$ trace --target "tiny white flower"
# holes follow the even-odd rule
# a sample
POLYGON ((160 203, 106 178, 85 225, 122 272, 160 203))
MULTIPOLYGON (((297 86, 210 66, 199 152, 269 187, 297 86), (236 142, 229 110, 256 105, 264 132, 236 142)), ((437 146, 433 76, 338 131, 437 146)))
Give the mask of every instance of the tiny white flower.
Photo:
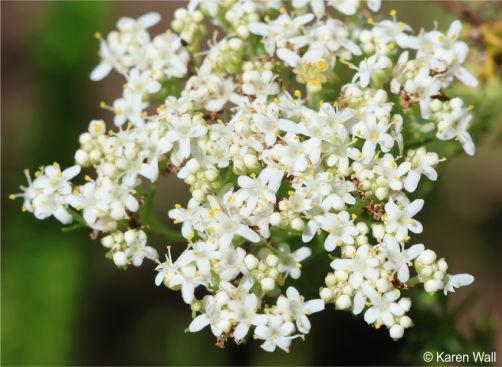
POLYGON ((352 83, 359 81, 360 86, 364 88, 368 86, 370 82, 372 76, 376 70, 381 70, 387 68, 390 64, 390 60, 385 57, 379 57, 376 55, 371 55, 368 59, 362 60, 356 68, 358 71, 353 75, 352 83))
POLYGON ((384 269, 391 271, 396 271, 398 280, 403 283, 407 282, 409 278, 409 269, 408 264, 423 252, 425 249, 423 244, 416 244, 405 250, 393 236, 386 234, 381 246, 388 260, 384 264, 384 269))
POLYGON ((444 288, 444 292, 445 296, 448 292, 455 292, 455 288, 457 288, 465 286, 472 284, 475 278, 472 275, 465 273, 464 274, 448 275, 447 274, 446 281, 444 288))
POLYGON ((423 199, 417 199, 406 206, 396 204, 391 200, 385 204, 385 209, 384 222, 388 233, 395 233, 395 238, 399 241, 404 241, 408 235, 408 231, 415 233, 421 233, 423 229, 422 224, 413 218, 422 208, 424 204, 423 199))
POLYGON ((193 119, 188 114, 184 114, 180 116, 174 115, 170 121, 172 128, 168 131, 167 138, 170 143, 177 143, 176 150, 173 154, 177 157, 177 161, 182 160, 189 157, 191 152, 191 143, 192 139, 204 136, 207 132, 207 127, 199 124, 195 124, 193 119))
POLYGON ((364 290, 370 301, 371 305, 364 314, 364 320, 369 324, 374 324, 379 326, 384 323, 388 328, 395 324, 395 317, 404 316, 404 311, 400 305, 395 301, 400 297, 400 292, 395 289, 382 294, 377 293, 373 288, 368 287, 364 290))
POLYGON ((331 267, 336 270, 348 271, 350 274, 349 279, 349 283, 352 287, 357 288, 363 283, 363 279, 376 280, 378 276, 378 271, 376 268, 379 264, 379 260, 370 250, 370 245, 362 245, 357 250, 352 259, 336 259, 331 262, 331 267))
POLYGON ((311 248, 305 246, 298 249, 292 252, 288 244, 284 243, 278 244, 278 254, 280 261, 278 266, 278 270, 285 273, 285 277, 289 276, 293 279, 298 279, 301 274, 301 262, 310 257, 312 252, 311 248))
POLYGON ((264 325, 258 325, 255 329, 254 334, 255 338, 264 340, 264 342, 261 346, 266 352, 274 352, 277 346, 288 353, 292 338, 298 337, 292 335, 295 329, 295 327, 293 323, 289 321, 284 321, 283 317, 279 315, 269 315, 267 323, 264 325))
POLYGON ((295 318, 298 331, 299 331, 305 334, 309 333, 311 326, 308 316, 313 313, 324 310, 324 301, 320 299, 305 301, 296 288, 292 287, 288 287, 286 291, 286 297, 280 295, 277 300, 277 306, 279 311, 286 314, 291 314, 295 318))
POLYGON ((335 250, 337 246, 345 244, 350 245, 354 243, 354 238, 358 233, 358 231, 352 222, 351 223, 349 212, 343 211, 337 214, 329 213, 318 217, 318 221, 322 229, 329 233, 325 240, 324 245, 325 250, 330 252, 335 250))

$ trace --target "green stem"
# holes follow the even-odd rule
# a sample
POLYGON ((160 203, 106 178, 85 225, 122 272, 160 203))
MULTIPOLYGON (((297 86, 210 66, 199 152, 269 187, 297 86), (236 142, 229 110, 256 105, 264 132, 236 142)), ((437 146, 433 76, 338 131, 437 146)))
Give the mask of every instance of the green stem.
POLYGON ((406 284, 407 284, 409 288, 411 288, 415 286, 420 283, 420 280, 418 276, 413 276, 415 277, 410 278, 406 284))
POLYGON ((150 217, 148 221, 145 221, 146 229, 154 233, 164 236, 167 240, 180 243, 182 242, 186 242, 186 239, 177 231, 169 228, 163 225, 164 224, 154 217, 150 217))
POLYGON ((73 219, 75 223, 62 227, 61 230, 63 232, 70 232, 77 229, 87 227, 87 224, 85 220, 80 213, 79 213, 75 210, 71 208, 68 208, 67 211, 69 212, 73 219))

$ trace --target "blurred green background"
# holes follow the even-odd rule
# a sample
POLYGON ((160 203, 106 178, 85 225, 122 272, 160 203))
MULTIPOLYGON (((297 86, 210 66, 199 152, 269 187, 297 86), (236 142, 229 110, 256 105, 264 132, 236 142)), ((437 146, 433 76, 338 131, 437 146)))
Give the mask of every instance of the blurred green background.
MULTIPOLYGON (((431 298, 419 295, 412 316, 418 324, 402 342, 394 343, 384 332, 371 329, 348 313, 329 311, 312 317, 312 332, 305 342, 295 341, 290 354, 262 352, 255 341, 237 348, 230 344, 223 350, 217 349, 209 330, 194 335, 183 332, 192 317, 179 295, 153 284, 155 273, 151 266, 120 271, 104 258, 104 250, 83 231, 62 234, 55 220, 39 221, 20 211, 21 203, 6 200, 9 193, 19 192, 18 186, 24 183, 23 169, 57 161, 66 167, 72 163, 79 135, 93 118, 111 119, 110 115, 98 107, 100 100, 111 101, 120 93, 121 79, 113 76, 100 83, 92 83, 87 76, 97 62, 97 42, 93 37, 94 31, 109 32, 121 15, 138 16, 154 9, 163 15, 163 22, 154 31, 167 29, 173 10, 184 2, 49 2, 1 2, 2 31, 2 136, 1 365, 180 365, 251 364, 317 365, 334 364, 421 364, 421 352, 433 348, 463 352, 467 348, 498 352, 502 360, 502 333, 500 327, 502 304, 502 274, 499 262, 502 254, 502 91, 500 76, 474 93, 458 90, 470 103, 476 106, 474 123, 481 120, 485 128, 479 130, 476 156, 470 159, 462 154, 446 163, 420 217, 426 232, 415 238, 448 259, 452 272, 469 272, 476 276, 475 284, 452 295, 450 305, 443 304, 444 296, 430 309, 431 298)), ((393 6, 398 10, 399 18, 419 29, 421 25, 430 29, 436 19, 445 30, 454 16, 439 5, 425 1, 384 3, 384 13, 393 6)), ((166 211, 176 202, 188 199, 187 189, 173 178, 164 178, 156 200, 159 218, 167 221, 166 211)), ((500 2, 482 2, 480 13, 493 20, 501 19, 500 2)), ((160 251, 166 244, 159 240, 155 243, 160 251)))

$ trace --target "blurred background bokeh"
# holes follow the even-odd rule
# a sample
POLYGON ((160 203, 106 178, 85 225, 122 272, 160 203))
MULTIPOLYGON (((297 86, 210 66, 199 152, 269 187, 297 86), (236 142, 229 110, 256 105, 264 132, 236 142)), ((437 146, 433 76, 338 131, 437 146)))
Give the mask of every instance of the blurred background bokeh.
MULTIPOLYGON (((371 329, 361 319, 344 312, 327 311, 312 317, 312 332, 305 342, 295 341, 291 353, 264 353, 254 341, 237 348, 231 343, 224 349, 215 348, 212 334, 207 330, 194 334, 183 333, 192 318, 180 296, 162 287, 155 287, 153 266, 120 270, 104 257, 104 249, 83 230, 62 234, 55 220, 38 221, 31 215, 21 213, 20 203, 5 200, 25 182, 23 170, 58 160, 64 167, 71 164, 79 135, 93 118, 111 119, 109 113, 98 108, 100 100, 111 102, 121 91, 121 78, 112 77, 101 83, 92 83, 87 76, 97 62, 95 32, 108 33, 120 16, 138 16, 154 9, 163 15, 163 22, 153 32, 167 28, 175 7, 184 6, 183 2, 99 2, 1 1, 2 48, 1 59, 2 136, 1 365, 153 365, 282 364, 286 365, 381 364, 422 364, 421 355, 427 349, 444 349, 448 352, 466 352, 471 349, 497 352, 502 361, 501 311, 502 307, 502 165, 502 89, 500 79, 500 54, 494 56, 495 67, 482 87, 473 93, 462 89, 459 93, 476 107, 474 124, 481 120, 483 127, 477 134, 477 155, 471 159, 461 154, 445 164, 419 218, 424 225, 424 234, 414 238, 447 257, 452 272, 468 272, 476 276, 475 285, 452 294, 448 306, 441 297, 434 299, 418 294, 413 317, 418 325, 401 342, 393 342, 384 331, 371 329)), ((435 2, 394 2, 383 5, 383 12, 396 7, 400 19, 419 29, 421 25, 430 29, 436 19, 445 30, 452 19, 470 15, 435 2)), ((175 201, 186 202, 188 193, 184 185, 173 178, 163 178, 156 199, 158 217, 167 222, 166 212, 175 201)), ((486 22, 502 20, 501 3, 485 1, 477 4, 461 3, 486 22)), ((167 244, 157 238, 155 244, 160 251, 167 244)), ((473 24, 471 31, 481 31, 479 25, 473 24)), ((477 73, 487 67, 477 63, 477 73)))

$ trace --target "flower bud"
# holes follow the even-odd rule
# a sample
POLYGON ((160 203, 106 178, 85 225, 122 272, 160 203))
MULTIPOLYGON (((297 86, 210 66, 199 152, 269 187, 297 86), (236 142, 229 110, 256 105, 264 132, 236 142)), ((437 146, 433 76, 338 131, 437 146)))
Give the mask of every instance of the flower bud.
POLYGON ((302 231, 303 230, 305 226, 304 221, 300 218, 295 218, 291 223, 291 228, 298 231, 302 231))
POLYGON ((375 190, 375 195, 378 199, 382 201, 386 198, 388 194, 387 189, 383 187, 380 187, 375 190))
POLYGON ((230 300, 230 298, 227 292, 225 291, 219 291, 215 296, 216 302, 217 300, 218 305, 222 306, 227 304, 230 300))
POLYGON ((83 166, 87 166, 90 162, 89 161, 89 156, 87 152, 81 149, 78 149, 75 154, 75 162, 79 165, 83 166))
POLYGON ((351 307, 352 303, 351 299, 348 295, 344 294, 341 294, 336 300, 335 305, 336 309, 342 310, 346 310, 351 307))
POLYGON ((363 222, 358 222, 356 225, 356 227, 360 233, 364 235, 368 233, 369 229, 367 224, 363 222))
POLYGON ((322 288, 320 292, 320 297, 325 303, 329 302, 332 298, 332 293, 330 289, 328 288, 322 288))
POLYGON ((406 312, 408 312, 410 310, 411 306, 411 302, 410 298, 401 298, 398 303, 401 308, 406 312))
POLYGON ((272 267, 276 267, 279 261, 279 259, 276 255, 270 254, 266 257, 266 260, 265 260, 268 266, 272 267))
POLYGON ((268 277, 263 279, 260 282, 261 287, 264 292, 268 292, 274 289, 275 285, 275 281, 271 278, 268 277))
POLYGON ((191 158, 186 164, 187 169, 192 173, 196 173, 200 168, 200 165, 196 158, 191 158))
POLYGON ((333 287, 335 286, 337 282, 337 278, 336 278, 335 274, 331 273, 328 273, 325 278, 325 284, 329 287, 333 287))
POLYGON ((336 280, 341 281, 347 281, 348 279, 348 273, 342 270, 336 270, 334 274, 336 280))
POLYGON ((385 235, 385 230, 383 225, 381 224, 374 224, 376 225, 372 225, 372 231, 373 237, 374 237, 378 240, 382 240, 385 235))
POLYGON ((424 251, 419 255, 418 260, 421 264, 428 265, 429 265, 433 264, 436 260, 436 253, 433 251, 428 249, 424 251))
POLYGON ((440 289, 441 289, 443 285, 441 281, 439 280, 433 279, 429 279, 431 280, 426 281, 424 285, 424 288, 426 292, 431 294, 436 292, 440 289))
POLYGON ((205 177, 210 181, 215 181, 217 178, 219 174, 217 170, 213 168, 212 168, 205 171, 205 177))
POLYGON ((442 258, 437 261, 438 268, 441 272, 446 273, 448 269, 448 265, 445 259, 444 258, 442 258))
POLYGON ((254 270, 258 265, 259 261, 254 255, 250 254, 249 254, 244 258, 244 262, 246 266, 249 270, 254 270))
POLYGON ((101 239, 101 241, 102 245, 106 248, 111 248, 114 244, 115 242, 112 236, 110 235, 107 236, 101 239))
POLYGON ((269 221, 272 226, 277 226, 281 224, 282 218, 280 214, 281 213, 275 212, 269 217, 269 221))
POLYGON ((397 340, 403 337, 404 333, 404 327, 400 325, 396 324, 390 328, 389 333, 392 339, 397 340))
POLYGON ((127 265, 127 257, 125 253, 121 251, 120 251, 113 253, 113 260, 114 262, 117 267, 122 267, 126 265, 127 265))
POLYGON ((135 241, 137 236, 136 237, 136 232, 133 230, 129 230, 124 233, 124 239, 127 243, 131 243, 135 241))
POLYGON ((405 328, 408 328, 413 326, 413 322, 409 316, 404 315, 404 316, 401 317, 399 323, 401 325, 405 328))
POLYGON ((193 191, 192 195, 194 199, 200 203, 201 202, 203 202, 206 196, 203 191, 197 189, 193 191))
POLYGON ((386 279, 382 278, 379 278, 376 282, 376 286, 377 290, 383 293, 384 293, 390 290, 392 286, 391 282, 386 279))

